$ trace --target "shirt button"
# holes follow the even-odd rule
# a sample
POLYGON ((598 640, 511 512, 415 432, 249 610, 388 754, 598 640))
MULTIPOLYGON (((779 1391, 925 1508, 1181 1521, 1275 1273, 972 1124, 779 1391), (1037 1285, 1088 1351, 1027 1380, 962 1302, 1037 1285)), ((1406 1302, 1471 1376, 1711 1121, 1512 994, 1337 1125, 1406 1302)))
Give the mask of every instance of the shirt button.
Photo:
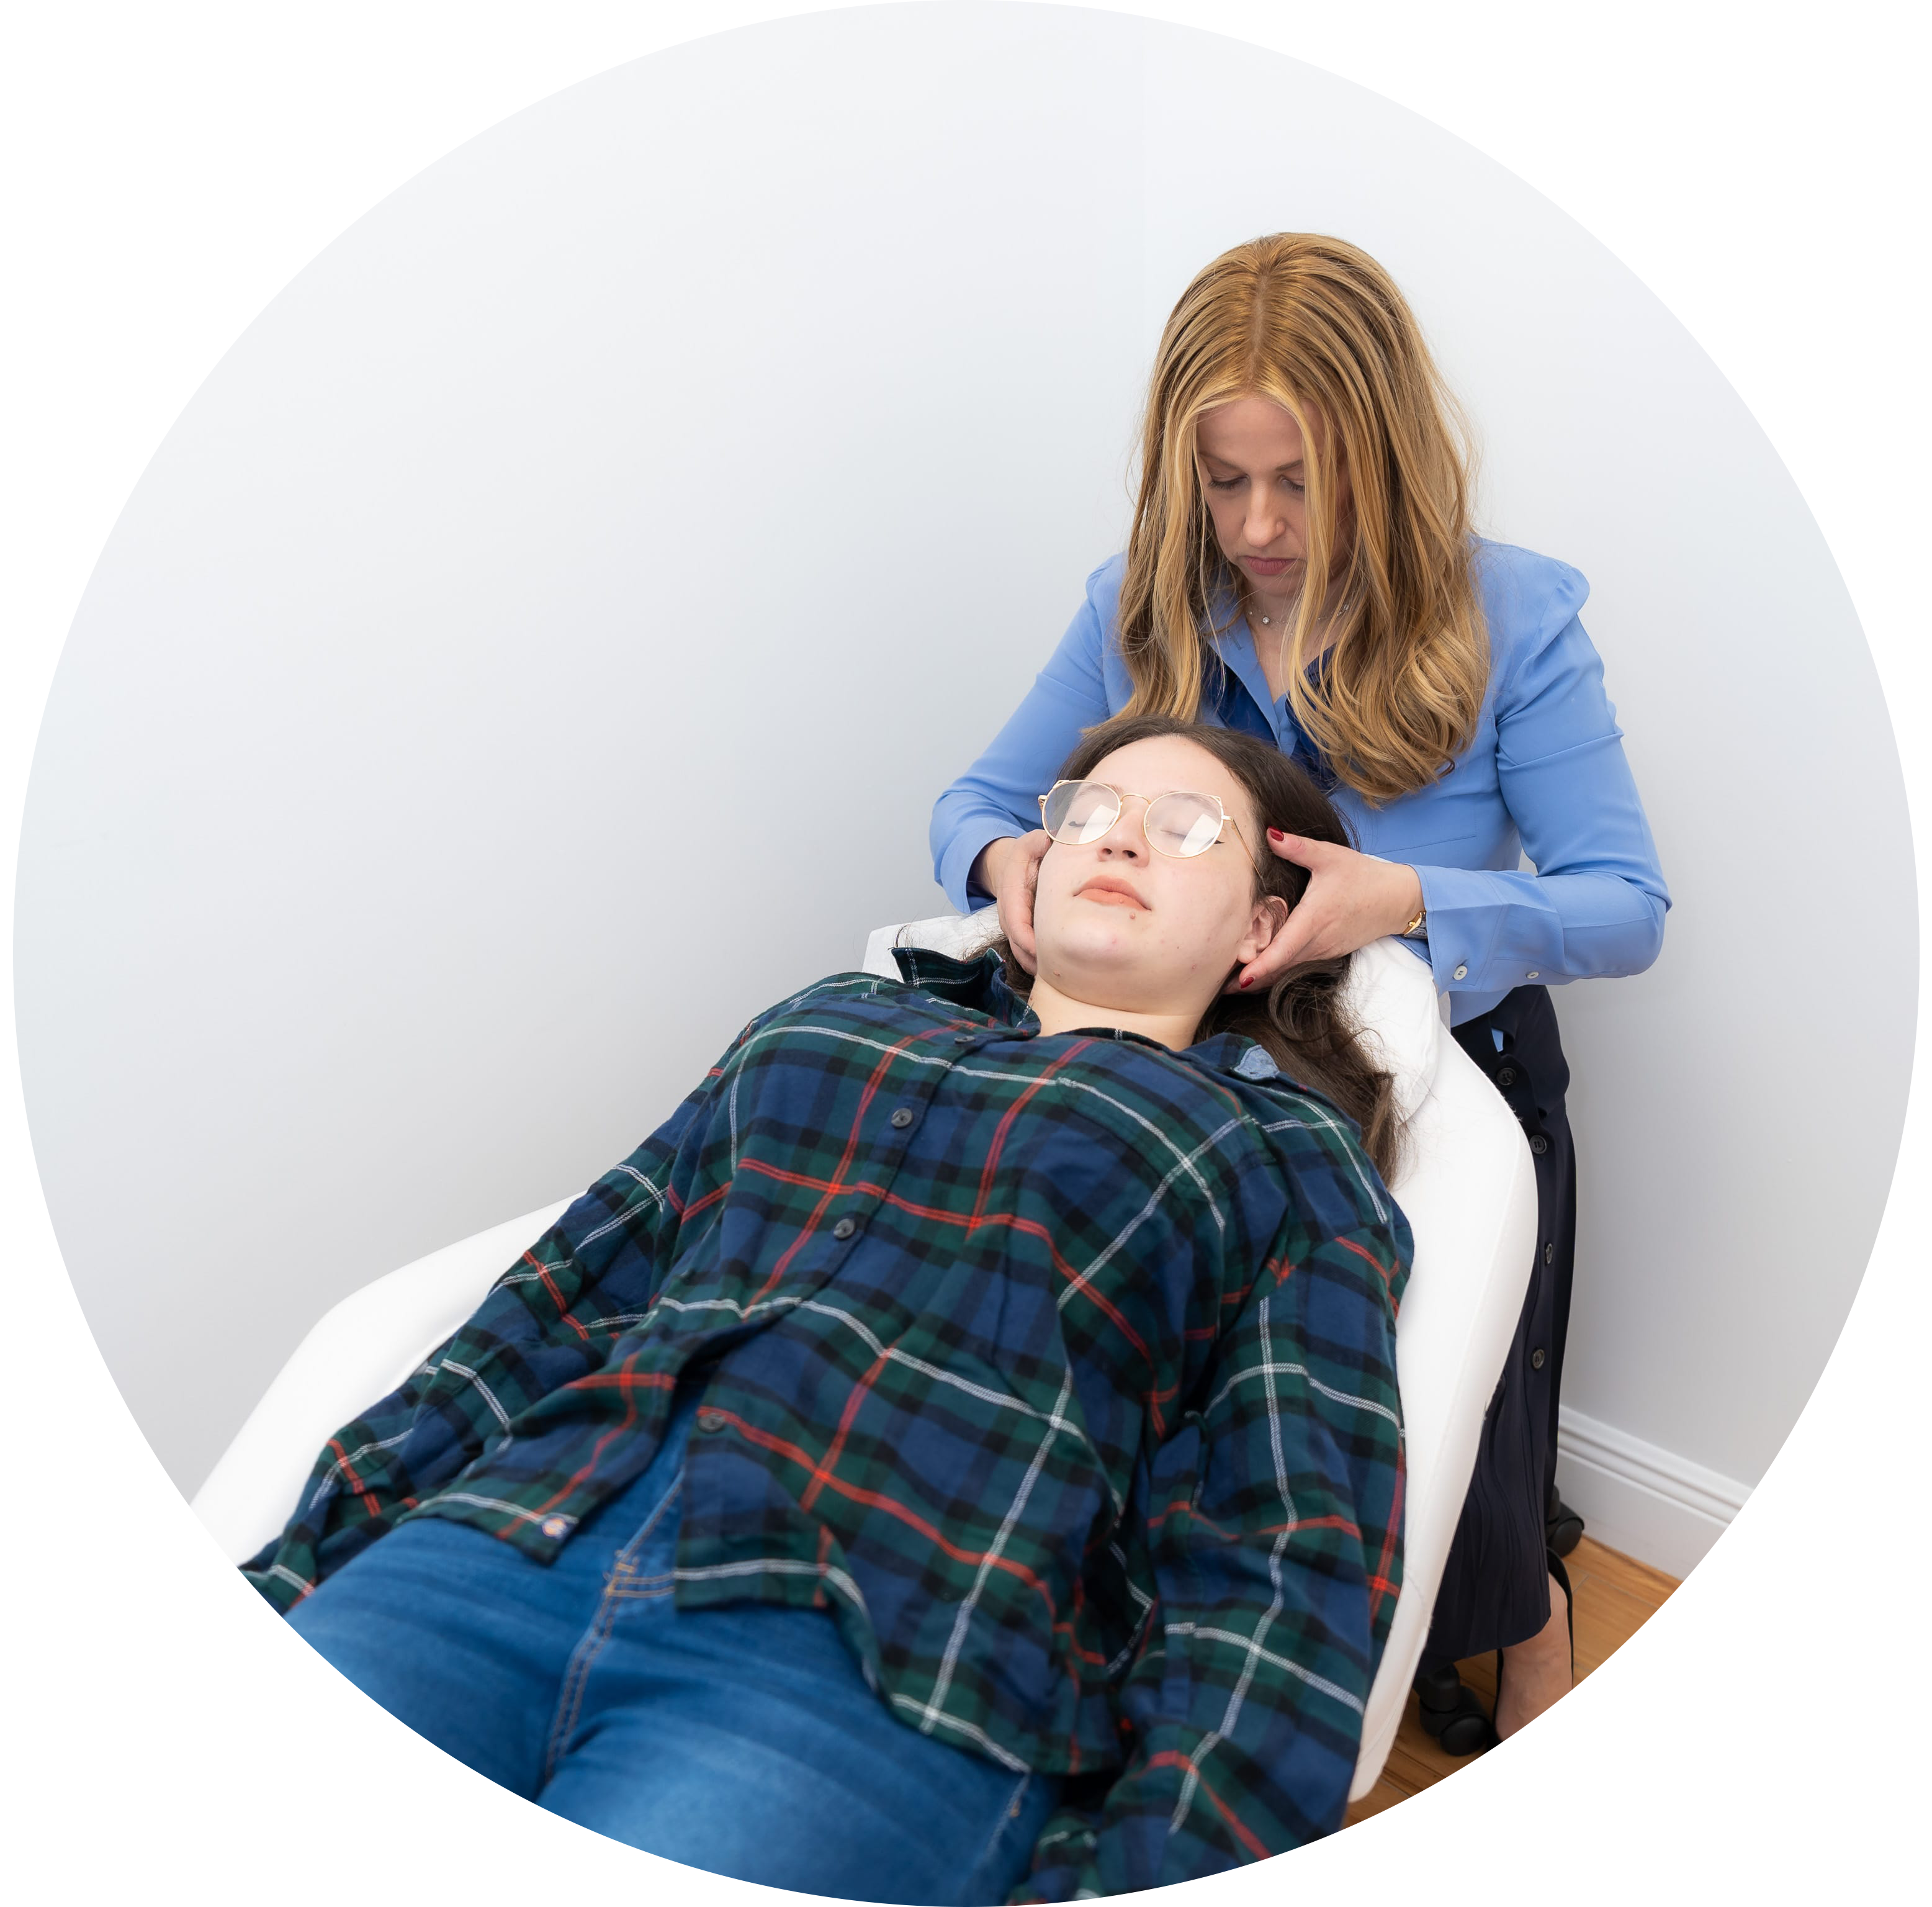
POLYGON ((727 1422, 726 1413, 720 1409, 707 1407, 700 1409, 697 1414, 696 1425, 699 1431, 706 1434, 715 1434, 725 1429, 727 1422))
POLYGON ((1532 1369, 1540 1371, 1546 1362, 1546 1353, 1544 1349, 1538 1347, 1532 1352, 1530 1361, 1532 1369))
POLYGON ((1545 1135, 1539 1134, 1532 1137, 1530 1140, 1530 1146, 1533 1154, 1540 1156, 1546 1154, 1549 1149, 1549 1140, 1545 1135))
POLYGON ((542 1532, 545 1536, 554 1539, 562 1537, 569 1527, 568 1518, 560 1515, 552 1515, 544 1519, 540 1526, 542 1532))
POLYGON ((973 1044, 975 1036, 969 1033, 962 1033, 954 1035, 953 1043, 956 1045, 970 1045, 973 1044))
POLYGON ((843 1218, 832 1227, 832 1237, 841 1241, 849 1239, 854 1234, 858 1228, 854 1221, 849 1218, 843 1218))
POLYGON ((914 1116, 910 1110, 902 1107, 895 1110, 891 1116, 890 1123, 895 1128, 903 1130, 912 1125, 914 1116))
POLYGON ((1459 981, 1466 978, 1468 970, 1466 963, 1458 965, 1454 971, 1453 978, 1459 981))
POLYGON ((1544 1248, 1543 1257, 1544 1264, 1546 1266, 1553 1265, 1555 1254, 1553 1242, 1546 1242, 1544 1248))
POLYGON ((1540 977, 1540 970, 1530 970, 1526 975, 1527 980, 1532 981, 1538 980, 1540 977))

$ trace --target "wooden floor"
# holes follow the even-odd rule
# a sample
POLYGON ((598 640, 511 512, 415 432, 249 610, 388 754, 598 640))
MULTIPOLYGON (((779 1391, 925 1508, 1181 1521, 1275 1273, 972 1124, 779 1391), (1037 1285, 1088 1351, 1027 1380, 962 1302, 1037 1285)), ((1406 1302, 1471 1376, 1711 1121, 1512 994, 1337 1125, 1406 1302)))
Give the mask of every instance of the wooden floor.
MULTIPOLYGON (((1902 1686, 1586 1539, 1568 1560, 1576 1600, 1576 1770, 1541 1833, 1532 1833, 1500 1794, 1485 1755, 1450 1760, 1419 1728, 1414 1698, 1378 1787, 1348 1814, 1338 1907, 1546 1907, 1582 1900, 1592 1907, 1898 1907, 1918 1899, 1918 1696, 1902 1686)), ((1462 1675, 1490 1704, 1492 1663, 1468 1661, 1462 1675)))

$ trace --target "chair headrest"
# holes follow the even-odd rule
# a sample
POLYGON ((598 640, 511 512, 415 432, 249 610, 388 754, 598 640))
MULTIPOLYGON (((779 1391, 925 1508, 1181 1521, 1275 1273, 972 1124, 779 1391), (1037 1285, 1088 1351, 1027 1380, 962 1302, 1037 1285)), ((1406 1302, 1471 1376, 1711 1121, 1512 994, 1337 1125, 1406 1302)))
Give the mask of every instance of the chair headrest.
POLYGON ((1414 1117, 1434 1086, 1442 1042, 1447 1036, 1430 969, 1398 939, 1388 937, 1370 944, 1353 954, 1342 997, 1374 1058, 1390 1075, 1398 1116, 1405 1124, 1414 1117))
MULTIPOLYGON (((1433 1087, 1444 1026, 1430 968, 1397 940, 1385 938, 1360 950, 1352 957, 1342 998, 1376 1062, 1390 1074, 1398 1116, 1406 1123, 1414 1117, 1433 1087)), ((945 915, 878 929, 868 941, 865 970, 896 978, 890 951, 893 946, 920 947, 958 959, 968 959, 991 943, 998 933, 996 909, 988 907, 966 915, 945 915)))
POLYGON ((872 944, 880 947, 884 954, 884 972, 896 976, 897 972, 890 959, 890 949, 894 946, 927 949, 954 959, 968 960, 988 947, 1000 934, 996 908, 989 906, 964 915, 945 915, 880 929, 872 935, 872 944))

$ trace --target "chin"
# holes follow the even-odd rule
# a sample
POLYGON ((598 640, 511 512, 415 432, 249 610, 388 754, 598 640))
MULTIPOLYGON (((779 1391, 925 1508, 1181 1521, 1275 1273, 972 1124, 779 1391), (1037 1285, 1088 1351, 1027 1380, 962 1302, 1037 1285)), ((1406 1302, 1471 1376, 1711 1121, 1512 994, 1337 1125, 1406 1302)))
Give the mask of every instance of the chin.
POLYGON ((1101 931, 1058 936, 1050 954, 1042 949, 1040 969, 1060 991, 1093 1005, 1126 1011, 1155 1011, 1150 1002, 1175 993, 1172 976, 1148 958, 1148 950, 1130 935, 1117 932, 1101 931))
POLYGON ((1043 963, 1050 960, 1055 968, 1066 972, 1112 969, 1145 963, 1145 947, 1124 921, 1102 917, 1072 923, 1060 923, 1046 945, 1036 943, 1043 963))

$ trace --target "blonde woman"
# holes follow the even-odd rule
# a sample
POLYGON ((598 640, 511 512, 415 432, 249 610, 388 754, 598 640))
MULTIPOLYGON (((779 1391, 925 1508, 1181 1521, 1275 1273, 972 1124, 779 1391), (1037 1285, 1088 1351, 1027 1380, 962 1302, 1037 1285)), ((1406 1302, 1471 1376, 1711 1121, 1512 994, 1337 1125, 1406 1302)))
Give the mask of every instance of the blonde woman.
POLYGON ((1669 898, 1594 648, 1578 619, 1588 585, 1564 563, 1473 534, 1468 455, 1458 415, 1401 292, 1372 257, 1336 238, 1285 233, 1240 245, 1210 263, 1185 290, 1162 334, 1144 416, 1139 490, 1126 550, 1096 569, 1067 634, 992 746, 936 803, 931 835, 938 878, 962 909, 994 903, 1018 960, 1031 960, 1031 893, 1046 842, 1032 800, 1082 729, 1114 713, 1158 713, 1242 729, 1274 743, 1328 788, 1354 835, 1355 848, 1270 833, 1269 848, 1310 875, 1293 921, 1230 985, 1266 991, 1298 963, 1338 957, 1385 935, 1405 935, 1450 997, 1455 1035, 1517 1112, 1534 1152, 1542 1215, 1533 1281, 1486 1431, 1418 1680, 1424 1722, 1452 1752, 1471 1752, 1524 1725, 1570 1686, 1568 1581, 1560 1557, 1581 1530, 1553 1489, 1556 1413, 1571 1278, 1575 1201, 1565 1065, 1548 987, 1643 970, 1658 955, 1669 898), (1492 1719, 1456 1675, 1456 1660, 1495 1649, 1502 1654, 1492 1719))

